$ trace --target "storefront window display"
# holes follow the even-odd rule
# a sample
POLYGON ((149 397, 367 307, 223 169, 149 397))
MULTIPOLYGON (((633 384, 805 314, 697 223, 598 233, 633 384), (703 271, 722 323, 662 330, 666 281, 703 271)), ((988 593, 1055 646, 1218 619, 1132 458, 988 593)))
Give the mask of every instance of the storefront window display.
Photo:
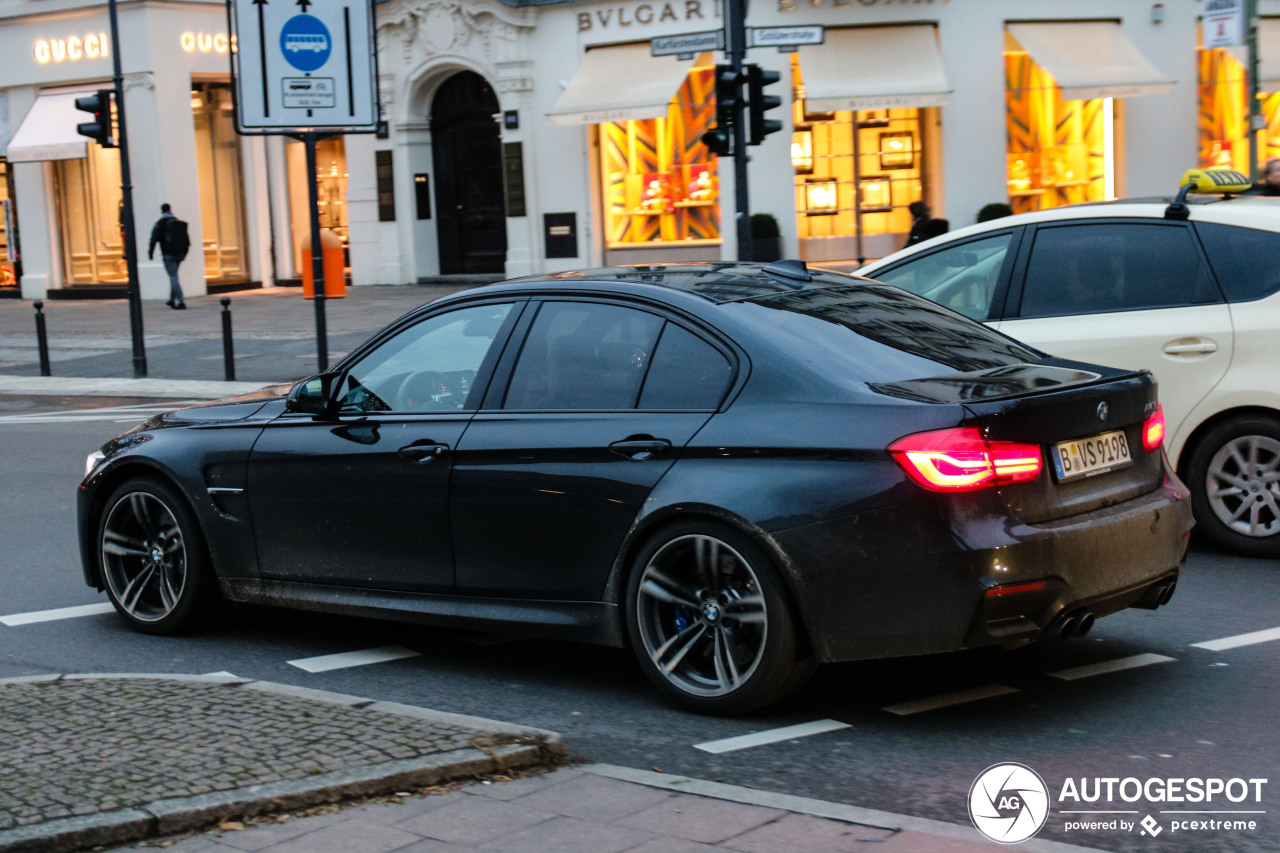
POLYGON ((1010 203, 1016 213, 1113 198, 1115 165, 1114 141, 1121 103, 1107 97, 1088 100, 1064 100, 1054 77, 1021 49, 1005 49, 1006 78, 1007 178, 1010 203))
MULTIPOLYGON (((1227 168, 1250 174, 1248 129, 1247 76, 1244 65, 1225 49, 1202 49, 1198 52, 1199 82, 1199 117, 1198 140, 1200 167, 1227 168)), ((1266 123, 1259 135, 1259 166, 1271 159, 1280 158, 1280 93, 1259 93, 1260 109, 1266 123)))
POLYGON ((227 84, 196 84, 192 90, 192 107, 194 117, 206 280, 244 280, 248 277, 241 155, 239 138, 234 129, 230 88, 227 84))
POLYGON ((795 175, 795 198, 798 238, 855 237, 853 253, 860 258, 874 257, 899 248, 911 226, 908 205, 923 198, 925 174, 923 125, 931 108, 902 108, 812 113, 806 110, 802 67, 795 53, 792 57, 794 118, 791 159, 795 175))
POLYGON ((86 157, 55 161, 53 171, 58 221, 62 252, 64 282, 69 285, 113 284, 128 281, 123 253, 122 200, 119 150, 104 149, 95 142, 86 144, 86 157))
MULTIPOLYGON (((342 240, 344 247, 348 244, 348 216, 345 202, 348 182, 344 141, 341 135, 318 140, 316 147, 318 202, 320 227, 330 229, 342 240)), ((309 238, 310 228, 308 191, 306 181, 306 161, 304 145, 299 142, 291 142, 286 149, 293 242, 295 259, 300 258, 302 242, 309 238)))
POLYGON ((599 124, 602 178, 607 243, 610 248, 670 242, 692 245, 716 244, 719 240, 719 200, 716 158, 701 141, 701 136, 715 123, 714 66, 702 65, 694 67, 670 103, 667 117, 599 124))
POLYGON ((19 284, 19 273, 15 226, 16 222, 16 212, 13 205, 13 197, 10 190, 8 162, 0 157, 0 288, 17 288, 19 284))

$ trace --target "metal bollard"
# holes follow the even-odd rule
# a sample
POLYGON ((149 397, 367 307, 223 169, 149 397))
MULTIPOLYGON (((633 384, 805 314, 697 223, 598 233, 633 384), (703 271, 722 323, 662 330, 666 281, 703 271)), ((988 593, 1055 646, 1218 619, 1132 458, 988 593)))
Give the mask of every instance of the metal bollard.
POLYGON ((234 355, 232 333, 232 321, 229 309, 230 298, 223 295, 219 301, 223 308, 221 316, 222 322, 225 381, 235 381, 236 377, 235 372, 234 355))
POLYGON ((45 317, 42 312, 43 304, 42 300, 36 300, 32 303, 35 310, 35 319, 40 367, 40 375, 46 377, 51 376, 51 370, 45 317))

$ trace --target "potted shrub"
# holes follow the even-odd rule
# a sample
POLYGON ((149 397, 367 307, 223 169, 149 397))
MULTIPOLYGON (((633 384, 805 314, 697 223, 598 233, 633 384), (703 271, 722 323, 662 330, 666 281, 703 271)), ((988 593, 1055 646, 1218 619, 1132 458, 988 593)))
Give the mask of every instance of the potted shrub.
POLYGON ((780 230, 778 223, 773 215, 766 213, 757 213, 750 216, 750 226, 752 241, 750 258, 755 261, 772 262, 782 258, 780 230))
POLYGON ((977 216, 977 222, 980 223, 999 218, 1012 215, 1013 213, 1012 207, 1006 203, 991 203, 982 207, 977 216))

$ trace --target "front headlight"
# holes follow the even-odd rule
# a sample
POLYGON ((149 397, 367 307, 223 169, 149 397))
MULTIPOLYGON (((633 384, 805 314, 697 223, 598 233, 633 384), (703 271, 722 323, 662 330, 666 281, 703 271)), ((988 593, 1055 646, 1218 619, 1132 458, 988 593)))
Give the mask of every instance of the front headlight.
POLYGON ((98 450, 86 456, 84 477, 87 478, 100 463, 106 458, 106 454, 102 451, 98 450))

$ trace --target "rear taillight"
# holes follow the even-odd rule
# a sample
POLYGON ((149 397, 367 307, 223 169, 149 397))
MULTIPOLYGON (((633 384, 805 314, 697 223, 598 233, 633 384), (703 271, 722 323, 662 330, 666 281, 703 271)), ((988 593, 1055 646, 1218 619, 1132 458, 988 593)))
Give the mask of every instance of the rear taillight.
POLYGON ((927 489, 938 491, 964 491, 1034 480, 1042 468, 1042 455, 1038 445, 986 440, 976 426, 940 430, 907 436, 890 445, 888 450, 914 480, 927 489))
POLYGON ((1143 428, 1143 446, 1147 453, 1153 452, 1162 446, 1165 434, 1165 421, 1162 404, 1157 404, 1156 411, 1145 420, 1143 428))

